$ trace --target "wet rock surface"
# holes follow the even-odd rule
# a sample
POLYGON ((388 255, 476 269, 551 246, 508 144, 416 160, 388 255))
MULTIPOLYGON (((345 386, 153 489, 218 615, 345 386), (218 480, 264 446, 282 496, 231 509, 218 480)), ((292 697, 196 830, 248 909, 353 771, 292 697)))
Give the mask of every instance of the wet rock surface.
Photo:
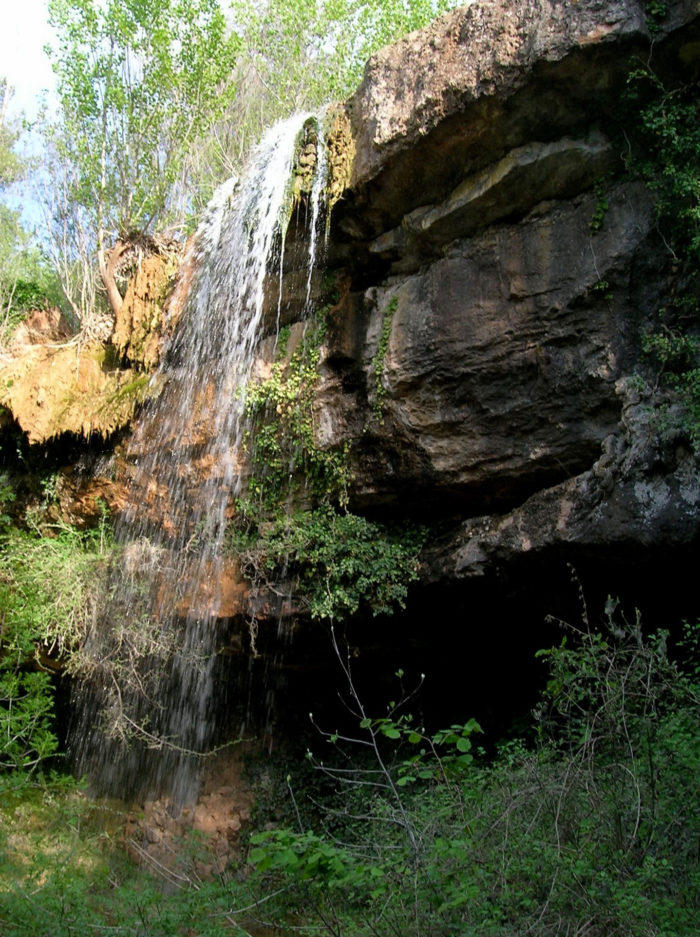
POLYGON ((196 804, 182 808, 165 798, 147 800, 127 817, 124 832, 128 850, 158 877, 178 888, 195 887, 197 882, 214 880, 239 856, 241 835, 249 822, 254 801, 252 789, 244 774, 244 763, 240 751, 228 748, 210 757, 202 772, 200 793, 196 804))
POLYGON ((576 474, 595 460, 602 442, 617 426, 621 410, 614 383, 638 357, 640 325, 652 309, 633 287, 634 267, 645 254, 651 221, 649 200, 643 188, 625 183, 609 191, 605 230, 593 238, 588 227, 596 203, 593 194, 544 206, 518 225, 498 226, 470 239, 453 241, 445 256, 412 275, 365 292, 355 310, 343 310, 337 341, 346 347, 342 357, 330 337, 328 377, 321 390, 327 442, 334 445, 354 435, 357 459, 353 492, 359 503, 399 497, 412 489, 433 500, 461 498, 475 506, 504 498, 515 499, 549 481, 576 474), (379 380, 384 393, 378 403, 376 363, 383 322, 390 328, 379 380), (354 395, 341 390, 354 368, 359 391, 354 395), (396 464, 398 440, 406 458, 396 464), (357 419, 366 392, 364 419, 357 419))

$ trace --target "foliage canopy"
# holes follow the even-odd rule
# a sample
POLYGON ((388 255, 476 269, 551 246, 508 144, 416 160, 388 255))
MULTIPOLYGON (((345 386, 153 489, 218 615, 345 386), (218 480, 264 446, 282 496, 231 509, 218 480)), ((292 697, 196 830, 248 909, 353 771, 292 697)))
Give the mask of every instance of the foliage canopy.
POLYGON ((102 238, 124 237, 134 230, 145 232, 174 220, 179 222, 189 173, 191 150, 228 105, 232 92, 225 83, 234 65, 239 43, 229 32, 217 0, 139 0, 49 0, 50 22, 58 34, 58 46, 51 53, 61 108, 59 153, 76 170, 70 195, 89 214, 102 238))
POLYGON ((59 119, 46 128, 54 153, 53 184, 62 191, 54 201, 53 220, 55 237, 72 253, 85 255, 89 264, 94 244, 100 275, 114 313, 121 303, 114 272, 119 252, 110 258, 107 252, 115 240, 182 222, 187 214, 193 150, 230 102, 234 89, 226 82, 235 63, 239 42, 229 33, 218 0, 49 0, 50 21, 59 39, 51 52, 60 106, 59 119))

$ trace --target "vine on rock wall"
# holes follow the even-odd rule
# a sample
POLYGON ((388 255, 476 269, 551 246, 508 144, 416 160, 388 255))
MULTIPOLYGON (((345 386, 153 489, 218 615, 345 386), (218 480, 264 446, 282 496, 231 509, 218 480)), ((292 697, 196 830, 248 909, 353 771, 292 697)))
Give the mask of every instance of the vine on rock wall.
POLYGON ((386 367, 386 358, 388 351, 392 325, 394 315, 398 307, 398 297, 394 296, 387 304, 382 314, 381 329, 376 352, 372 362, 372 369, 374 377, 374 404, 373 409, 374 415, 379 423, 383 423, 384 404, 387 393, 387 389, 384 382, 386 367))
POLYGON ((662 407, 662 428, 674 428, 686 434, 696 451, 700 451, 700 282, 698 275, 700 259, 700 84, 696 81, 668 86, 654 71, 649 63, 631 71, 628 82, 628 93, 637 116, 629 162, 630 168, 644 179, 655 197, 657 229, 671 258, 672 280, 667 302, 658 311, 656 325, 643 337, 642 348, 655 372, 655 388, 671 392, 672 404, 662 407))
POLYGON ((417 578, 417 558, 425 535, 419 530, 382 524, 348 512, 348 485, 350 478, 347 449, 328 449, 318 445, 314 414, 314 394, 319 375, 325 327, 322 323, 309 326, 297 348, 287 356, 288 330, 280 331, 276 358, 269 377, 248 387, 246 406, 251 423, 249 442, 252 470, 245 497, 239 501, 237 518, 230 532, 230 547, 242 557, 248 577, 260 583, 292 582, 295 597, 314 618, 337 619, 353 615, 364 607, 376 614, 391 612, 396 606, 403 606, 409 582, 417 578))

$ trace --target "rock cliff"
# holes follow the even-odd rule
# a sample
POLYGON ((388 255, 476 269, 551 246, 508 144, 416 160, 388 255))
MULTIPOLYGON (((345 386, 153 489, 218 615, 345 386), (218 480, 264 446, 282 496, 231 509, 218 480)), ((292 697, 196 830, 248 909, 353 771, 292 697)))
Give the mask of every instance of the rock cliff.
POLYGON ((619 554, 654 545, 684 547, 697 538, 700 503, 698 465, 683 432, 661 431, 633 376, 641 366, 640 338, 675 287, 672 258, 656 230, 652 195, 624 168, 625 136, 634 117, 623 104, 627 77, 635 62, 653 57, 660 74, 692 77, 698 67, 698 4, 674 3, 652 41, 643 4, 623 2, 533 3, 478 3, 457 11, 374 56, 345 111, 355 152, 347 188, 334 213, 332 261, 343 267, 349 287, 334 311, 318 407, 325 443, 353 442, 353 502, 364 509, 442 517, 446 535, 426 553, 425 576, 444 581, 491 574, 524 554, 548 554, 553 547, 619 554))

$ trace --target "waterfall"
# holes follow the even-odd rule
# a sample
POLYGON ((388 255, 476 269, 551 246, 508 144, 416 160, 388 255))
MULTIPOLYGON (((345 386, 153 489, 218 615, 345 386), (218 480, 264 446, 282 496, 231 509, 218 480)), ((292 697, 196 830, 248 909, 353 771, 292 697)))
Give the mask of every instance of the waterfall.
MULTIPOLYGON (((241 181, 229 180, 215 193, 197 233, 189 262, 192 279, 153 384, 163 388, 141 415, 126 457, 133 465, 126 506, 116 530, 122 558, 113 578, 112 595, 83 652, 85 675, 77 692, 77 717, 70 733, 69 750, 76 770, 87 774, 98 791, 124 794, 139 788, 166 792, 181 804, 195 797, 199 755, 210 746, 215 730, 213 718, 224 539, 233 501, 240 492, 246 390, 266 308, 276 307, 279 328, 285 234, 292 204, 294 159, 298 141, 311 116, 298 115, 271 128, 253 153, 241 181)), ((309 239, 306 297, 297 319, 308 313, 326 181, 324 148, 320 141, 308 213, 309 239)))

